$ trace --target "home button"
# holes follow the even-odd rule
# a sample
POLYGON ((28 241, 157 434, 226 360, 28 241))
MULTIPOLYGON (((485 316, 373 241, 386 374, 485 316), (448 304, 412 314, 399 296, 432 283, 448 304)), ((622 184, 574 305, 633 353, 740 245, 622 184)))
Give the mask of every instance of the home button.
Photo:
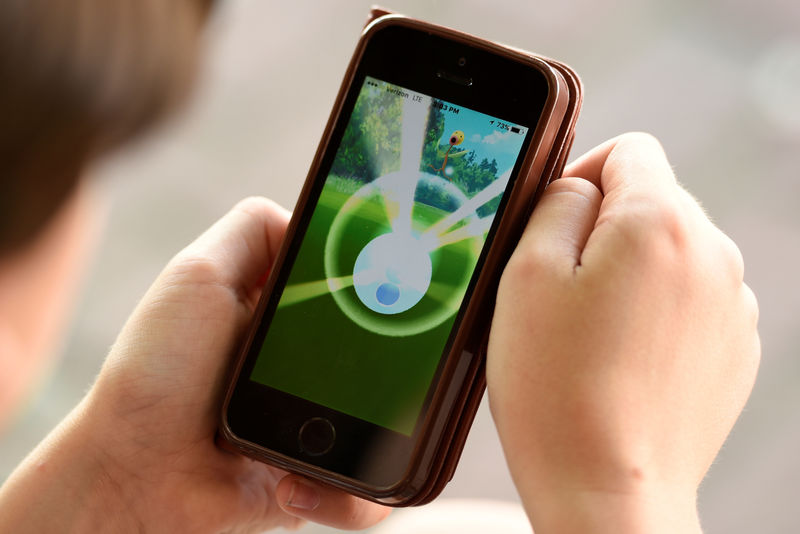
POLYGON ((317 456, 325 454, 333 447, 336 436, 335 429, 332 423, 327 419, 320 417, 308 419, 301 427, 298 434, 298 441, 302 452, 312 456, 317 456))

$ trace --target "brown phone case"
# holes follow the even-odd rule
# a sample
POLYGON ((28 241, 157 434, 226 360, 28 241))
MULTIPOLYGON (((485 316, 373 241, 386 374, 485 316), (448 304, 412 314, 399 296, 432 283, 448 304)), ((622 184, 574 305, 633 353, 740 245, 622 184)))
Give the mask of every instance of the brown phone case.
MULTIPOLYGON (((523 167, 528 173, 518 177, 484 266, 484 271, 497 273, 495 277, 484 276, 479 278, 453 344, 454 348, 444 366, 439 382, 449 387, 436 387, 417 447, 412 454, 406 476, 395 486, 377 491, 349 478, 272 454, 268 454, 255 445, 237 438, 226 423, 225 414, 247 351, 242 349, 234 365, 222 408, 219 441, 221 446, 327 483, 364 498, 394 506, 423 505, 438 496, 452 477, 485 388, 485 354, 499 276, 521 234, 530 212, 547 184, 560 175, 569 151, 582 100, 580 79, 564 64, 519 50, 491 43, 460 32, 394 14, 384 9, 375 8, 370 12, 365 30, 349 65, 308 176, 316 175, 369 35, 378 27, 392 24, 427 29, 461 42, 507 56, 538 64, 551 79, 552 91, 541 120, 534 133, 533 145, 540 148, 527 154, 523 167)), ((308 180, 302 190, 295 209, 296 214, 303 212, 308 204, 312 180, 308 180)), ((260 322, 268 299, 262 298, 256 311, 254 324, 260 322)), ((287 254, 290 239, 285 239, 275 263, 282 263, 287 254)), ((294 235, 300 220, 294 216, 287 231, 287 236, 294 235)), ((276 282, 272 275, 263 293, 268 296, 276 282)), ((243 346, 250 346, 256 329, 252 327, 243 346)))

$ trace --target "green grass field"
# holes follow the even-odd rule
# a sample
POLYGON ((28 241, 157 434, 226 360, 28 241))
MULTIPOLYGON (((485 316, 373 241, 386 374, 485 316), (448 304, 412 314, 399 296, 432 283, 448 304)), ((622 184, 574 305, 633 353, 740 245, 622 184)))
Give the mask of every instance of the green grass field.
MULTIPOLYGON (((272 387, 405 434, 411 434, 454 319, 455 306, 447 319, 427 331, 404 337, 382 335, 363 328, 343 313, 330 292, 326 291, 316 296, 278 308, 251 378, 272 387)), ((441 247, 431 254, 433 269, 430 292, 411 309, 396 315, 382 315, 362 307, 378 321, 419 321, 441 310, 443 303, 464 286, 465 273, 471 272, 476 261, 474 238, 441 247)), ((327 186, 322 193, 286 287, 325 280, 324 251, 327 237, 335 216, 351 195, 327 186)), ((337 276, 351 274, 356 257, 366 244, 376 237, 392 230, 379 197, 362 203, 352 211, 344 226, 340 249, 336 260, 337 276)), ((443 217, 447 212, 416 202, 413 213, 414 224, 422 228, 443 217)), ((339 290, 359 302, 352 286, 339 290)))

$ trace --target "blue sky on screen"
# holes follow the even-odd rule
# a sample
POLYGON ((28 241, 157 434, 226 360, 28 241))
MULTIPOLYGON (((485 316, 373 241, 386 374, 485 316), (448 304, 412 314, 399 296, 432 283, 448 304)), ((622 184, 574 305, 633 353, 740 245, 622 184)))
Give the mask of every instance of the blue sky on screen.
MULTIPOLYGON (((465 135, 464 141, 453 150, 475 150, 477 162, 486 157, 490 162, 492 158, 497 159, 499 176, 513 166, 525 138, 523 133, 514 133, 509 130, 501 130, 497 125, 498 119, 494 117, 452 104, 446 103, 447 105, 459 108, 459 114, 444 110, 445 122, 444 137, 440 143, 446 143, 454 130, 462 130, 465 135)), ((501 121, 512 126, 520 126, 506 121, 501 121)))

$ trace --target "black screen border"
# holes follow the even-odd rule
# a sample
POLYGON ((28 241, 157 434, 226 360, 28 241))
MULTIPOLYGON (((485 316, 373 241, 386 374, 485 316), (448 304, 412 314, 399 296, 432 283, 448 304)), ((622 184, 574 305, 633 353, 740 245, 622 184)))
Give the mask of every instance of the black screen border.
POLYGON ((300 217, 292 244, 286 255, 251 343, 229 403, 227 417, 230 430, 240 438, 301 461, 377 487, 390 487, 402 478, 421 432, 446 359, 441 357, 413 433, 410 437, 261 384, 249 378, 298 252, 358 96, 367 76, 526 127, 526 137, 478 261, 442 356, 450 353, 452 343, 508 202, 508 192, 513 188, 548 99, 550 88, 546 76, 528 64, 497 55, 491 51, 420 30, 398 25, 381 28, 372 35, 351 81, 337 121, 334 127, 309 193, 306 208, 300 217), (326 417, 336 426, 337 441, 330 453, 315 458, 303 453, 297 442, 297 434, 301 425, 312 417, 326 417), (443 69, 459 72, 472 82, 468 85, 455 83, 439 74, 443 69), (375 461, 377 454, 392 461, 375 461), (459 67, 461 57, 466 59, 463 68, 459 67))

